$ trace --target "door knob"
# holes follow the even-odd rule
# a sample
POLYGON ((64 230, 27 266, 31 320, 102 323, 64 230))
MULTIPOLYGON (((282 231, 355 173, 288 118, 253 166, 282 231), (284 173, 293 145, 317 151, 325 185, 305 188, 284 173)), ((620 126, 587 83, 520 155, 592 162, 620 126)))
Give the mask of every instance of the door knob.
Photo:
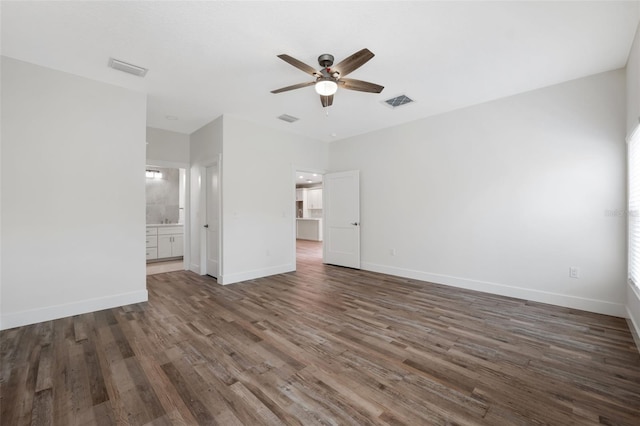
POLYGON ((360 224, 357 222, 352 222, 351 225, 357 226, 360 224))
POLYGON ((209 226, 210 225, 206 224, 205 223, 204 228, 209 228, 209 226))

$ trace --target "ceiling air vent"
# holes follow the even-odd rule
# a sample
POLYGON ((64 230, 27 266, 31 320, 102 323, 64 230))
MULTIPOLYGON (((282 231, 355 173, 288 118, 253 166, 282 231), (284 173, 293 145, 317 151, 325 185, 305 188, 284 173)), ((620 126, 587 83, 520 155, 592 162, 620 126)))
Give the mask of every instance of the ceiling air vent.
POLYGON ((415 101, 405 95, 401 95, 399 96, 386 100, 383 102, 392 108, 395 108, 415 101))
POLYGON ((292 123, 298 120, 299 120, 299 118, 286 114, 284 114, 276 118, 285 121, 289 123, 292 123))
POLYGON ((119 70, 131 74, 141 77, 145 76, 148 70, 145 68, 141 67, 131 64, 112 58, 110 58, 108 66, 114 69, 119 70))

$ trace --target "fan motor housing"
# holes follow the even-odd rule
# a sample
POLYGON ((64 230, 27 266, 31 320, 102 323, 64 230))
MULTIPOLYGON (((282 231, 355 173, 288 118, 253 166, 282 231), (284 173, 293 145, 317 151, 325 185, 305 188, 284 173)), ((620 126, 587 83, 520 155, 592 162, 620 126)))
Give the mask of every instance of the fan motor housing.
POLYGON ((323 54, 318 57, 318 61, 320 65, 324 68, 327 68, 333 65, 334 60, 334 56, 330 54, 323 54))

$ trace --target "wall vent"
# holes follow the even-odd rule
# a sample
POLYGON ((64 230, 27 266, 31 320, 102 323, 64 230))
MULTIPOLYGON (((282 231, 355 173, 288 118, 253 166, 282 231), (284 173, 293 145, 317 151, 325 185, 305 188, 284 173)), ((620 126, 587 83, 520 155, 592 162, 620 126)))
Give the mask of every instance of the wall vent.
POLYGON ((287 114, 283 114, 278 117, 277 118, 286 122, 291 123, 295 122, 296 121, 300 119, 298 118, 287 114))
POLYGON ((141 67, 131 64, 112 58, 110 58, 108 65, 110 67, 117 70, 141 77, 145 76, 148 70, 145 68, 141 67))
POLYGON ((391 108, 395 108, 409 103, 414 102, 412 99, 405 95, 400 95, 393 98, 385 100, 384 103, 391 107, 391 108))

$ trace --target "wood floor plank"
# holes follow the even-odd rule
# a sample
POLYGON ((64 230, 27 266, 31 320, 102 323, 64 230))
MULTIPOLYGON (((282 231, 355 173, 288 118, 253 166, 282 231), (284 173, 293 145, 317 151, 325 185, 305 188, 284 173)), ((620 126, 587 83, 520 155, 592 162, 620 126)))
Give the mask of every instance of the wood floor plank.
POLYGON ((53 398, 52 394, 53 392, 51 388, 47 388, 37 392, 34 397, 31 422, 32 425, 49 425, 53 424, 53 398))
POLYGON ((214 425, 218 424, 213 416, 209 411, 202 403, 195 392, 191 390, 188 384, 175 366, 171 363, 168 363, 161 366, 163 370, 171 382, 174 386, 176 391, 181 397, 198 423, 199 424, 209 424, 214 425))
POLYGON ((543 425, 640 425, 640 355, 624 319, 379 274, 321 264, 321 243, 299 240, 297 271, 221 287, 210 277, 179 271, 148 276, 149 301, 0 332, 0 420, 3 425, 257 425, 543 425))

